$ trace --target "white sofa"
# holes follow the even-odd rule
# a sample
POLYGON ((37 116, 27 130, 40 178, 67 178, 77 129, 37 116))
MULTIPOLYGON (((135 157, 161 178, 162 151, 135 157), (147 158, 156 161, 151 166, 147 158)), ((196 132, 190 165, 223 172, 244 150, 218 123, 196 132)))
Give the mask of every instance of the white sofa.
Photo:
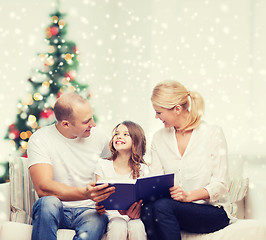
MULTIPOLYGON (((200 234, 182 233, 182 240, 228 240, 232 239, 251 240, 266 240, 266 183, 259 180, 257 185, 256 179, 251 178, 253 182, 250 182, 251 188, 247 192, 248 183, 248 179, 243 179, 242 161, 232 156, 230 175, 235 178, 230 188, 230 194, 232 202, 236 202, 232 206, 232 210, 238 218, 254 218, 252 219, 240 219, 221 230, 210 234, 200 234), (264 210, 263 215, 258 209, 264 210), (257 187, 263 188, 258 191, 257 187), (262 190, 264 193, 260 194, 262 190)), ((30 240, 32 227, 30 224, 31 218, 30 219, 31 209, 36 197, 33 187, 28 175, 26 159, 15 157, 10 162, 10 183, 0 184, 0 240, 30 240)), ((71 240, 76 233, 72 230, 60 229, 58 232, 58 240, 71 240)))

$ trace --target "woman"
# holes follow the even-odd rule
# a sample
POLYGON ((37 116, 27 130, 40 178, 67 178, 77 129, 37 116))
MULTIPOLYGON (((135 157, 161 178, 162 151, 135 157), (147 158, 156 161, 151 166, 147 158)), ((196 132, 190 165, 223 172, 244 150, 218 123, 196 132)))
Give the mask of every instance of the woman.
POLYGON ((181 84, 175 81, 165 81, 158 84, 153 90, 151 99, 156 115, 164 124, 164 128, 155 133, 153 137, 151 151, 152 155, 151 166, 152 174, 158 174, 175 173, 175 184, 170 190, 171 198, 168 199, 164 198, 143 207, 141 217, 144 223, 149 240, 159 239, 162 240, 168 240, 181 239, 180 230, 196 233, 208 233, 216 231, 223 228, 229 224, 231 216, 228 212, 229 206, 227 199, 227 179, 228 175, 227 166, 227 147, 223 132, 219 127, 210 125, 201 120, 204 110, 204 102, 202 97, 198 93, 189 91, 181 84))

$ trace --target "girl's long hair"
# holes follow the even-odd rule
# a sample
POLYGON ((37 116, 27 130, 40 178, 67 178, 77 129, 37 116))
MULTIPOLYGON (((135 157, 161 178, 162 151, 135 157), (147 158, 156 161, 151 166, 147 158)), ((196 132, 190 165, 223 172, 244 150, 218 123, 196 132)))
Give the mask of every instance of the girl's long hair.
MULTIPOLYGON (((129 132, 130 138, 131 136, 132 142, 131 155, 129 161, 129 166, 131 167, 132 171, 132 176, 134 180, 140 176, 140 171, 141 163, 146 164, 146 163, 143 158, 146 152, 146 140, 144 132, 141 126, 131 121, 124 121, 120 123, 113 129, 113 134, 120 125, 125 125, 127 128, 129 132)), ((111 150, 112 155, 109 160, 115 160, 119 154, 113 146, 113 143, 114 133, 113 136, 109 143, 109 146, 111 150)))

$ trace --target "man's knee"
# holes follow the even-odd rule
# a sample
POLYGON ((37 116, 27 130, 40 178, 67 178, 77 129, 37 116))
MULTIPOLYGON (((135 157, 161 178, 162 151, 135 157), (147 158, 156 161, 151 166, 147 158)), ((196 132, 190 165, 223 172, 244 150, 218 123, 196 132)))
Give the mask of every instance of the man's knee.
POLYGON ((99 215, 97 212, 90 209, 91 210, 85 211, 80 215, 78 219, 76 219, 77 223, 79 223, 77 226, 76 230, 76 234, 74 238, 72 239, 76 240, 80 240, 97 239, 101 237, 105 233, 108 222, 108 217, 105 215, 99 215))
POLYGON ((47 197, 42 197, 37 200, 33 207, 33 213, 36 214, 37 212, 42 215, 48 214, 48 215, 52 214, 56 214, 63 210, 63 205, 61 201, 61 200, 54 196, 45 196, 47 197))

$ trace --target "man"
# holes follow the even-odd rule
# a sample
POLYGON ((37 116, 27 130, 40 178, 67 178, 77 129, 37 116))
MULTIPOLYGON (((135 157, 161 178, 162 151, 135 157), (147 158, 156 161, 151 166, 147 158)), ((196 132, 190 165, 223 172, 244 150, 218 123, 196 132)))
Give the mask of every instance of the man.
POLYGON ((45 240, 57 240, 57 228, 74 229, 76 232, 74 239, 91 240, 101 239, 106 229, 108 221, 107 216, 98 214, 95 209, 95 203, 103 200, 109 197, 114 191, 114 187, 110 187, 106 188, 107 184, 95 186, 94 177, 94 171, 96 163, 100 157, 104 158, 109 156, 108 138, 104 133, 95 127, 95 123, 93 119, 93 112, 89 102, 76 93, 69 93, 61 96, 55 104, 54 111, 57 122, 54 124, 40 129, 33 134, 30 139, 28 145, 29 170, 34 186, 39 198, 33 206, 32 223, 33 227, 32 236, 32 240, 43 240, 45 235, 45 240))

